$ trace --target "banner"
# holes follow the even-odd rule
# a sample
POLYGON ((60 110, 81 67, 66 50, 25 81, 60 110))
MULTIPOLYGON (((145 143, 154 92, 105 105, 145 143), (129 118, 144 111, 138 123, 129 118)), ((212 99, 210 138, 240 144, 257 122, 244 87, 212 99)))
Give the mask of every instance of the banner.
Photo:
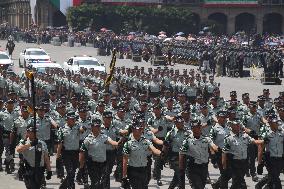
POLYGON ((33 24, 37 24, 35 22, 35 9, 37 1, 38 0, 30 0, 30 5, 32 20, 33 24))
POLYGON ((116 63, 116 52, 117 52, 115 48, 113 51, 112 59, 110 65, 110 73, 109 75, 105 80, 104 84, 105 86, 109 86, 113 78, 115 65, 116 63))
POLYGON ((258 5, 258 1, 256 0, 205 0, 204 3, 204 7, 235 7, 254 7, 258 5))
POLYGON ((81 5, 81 4, 83 0, 50 0, 53 5, 57 8, 65 15, 66 15, 67 11, 68 8, 70 7, 77 6, 81 5))

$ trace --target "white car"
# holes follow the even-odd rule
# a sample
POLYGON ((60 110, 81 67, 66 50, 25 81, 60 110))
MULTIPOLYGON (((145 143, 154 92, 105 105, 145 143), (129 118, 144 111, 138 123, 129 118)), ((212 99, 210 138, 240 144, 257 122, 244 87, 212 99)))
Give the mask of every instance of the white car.
POLYGON ((9 53, 7 53, 4 51, 0 51, 0 69, 6 69, 4 70, 10 69, 12 69, 10 68, 14 65, 13 61, 8 54, 9 53))
POLYGON ((19 67, 25 67, 32 63, 51 63, 51 59, 49 55, 43 49, 34 47, 36 48, 28 48, 24 50, 24 51, 20 53, 19 62, 19 67))
POLYGON ((93 69, 99 71, 105 72, 106 70, 105 66, 104 64, 100 64, 98 60, 95 58, 91 56, 73 56, 75 57, 71 57, 68 61, 63 63, 63 67, 65 70, 69 70, 72 72, 79 72, 80 70, 80 68, 87 68, 88 70, 93 69))

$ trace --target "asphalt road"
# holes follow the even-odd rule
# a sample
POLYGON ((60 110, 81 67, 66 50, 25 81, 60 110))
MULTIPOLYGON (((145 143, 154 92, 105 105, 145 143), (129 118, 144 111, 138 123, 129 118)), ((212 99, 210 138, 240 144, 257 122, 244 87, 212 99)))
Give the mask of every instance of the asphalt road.
MULTIPOLYGON (((261 84, 259 78, 262 71, 261 69, 258 69, 256 75, 256 79, 248 78, 232 78, 222 77, 216 78, 216 81, 221 83, 221 95, 228 99, 229 95, 229 91, 236 90, 240 101, 241 93, 249 92, 252 99, 256 99, 256 97, 262 93, 262 89, 266 88, 270 88, 271 97, 276 97, 280 91, 284 91, 283 85, 265 86, 261 84)), ((52 61, 56 61, 57 63, 61 64, 65 61, 70 57, 76 55, 91 55, 96 57, 96 49, 89 47, 56 47, 48 44, 46 45, 38 45, 46 50, 51 55, 52 61)), ((7 176, 4 172, 0 172, 0 189, 24 189, 25 187, 23 182, 19 182, 16 178, 16 174, 8 175, 7 176)), ((158 188, 164 189, 168 188, 170 182, 173 174, 172 170, 166 167, 162 172, 162 180, 164 184, 163 186, 159 187, 154 180, 151 180, 149 188, 153 189, 158 188)), ((39 46, 35 44, 17 43, 15 49, 13 56, 14 62, 14 69, 16 73, 21 73, 22 69, 18 67, 18 61, 20 52, 24 50, 25 48, 39 46)), ((133 67, 136 65, 140 66, 144 66, 146 70, 151 66, 150 64, 145 62, 137 63, 133 62, 130 60, 121 59, 117 59, 117 66, 133 67)), ((47 188, 53 189, 59 187, 59 181, 54 175, 50 181, 47 181, 47 188)), ((219 175, 219 171, 213 168, 210 163, 209 169, 211 180, 216 180, 219 175)), ((105 63, 108 68, 110 61, 111 57, 105 57, 97 56, 98 60, 102 63, 105 63)), ((246 178, 246 182, 249 189, 254 188, 255 183, 250 178, 246 178)), ((113 177, 111 175, 111 189, 119 188, 120 184, 114 181, 113 177)), ((192 68, 196 68, 196 67, 184 65, 175 65, 174 68, 181 70, 185 68, 189 69, 192 68)), ((55 171, 55 157, 51 157, 53 171, 55 171)), ((0 41, 0 45, 2 49, 6 46, 6 41, 0 41)), ((281 175, 282 185, 284 185, 284 177, 282 173, 281 175)), ((79 188, 84 188, 81 186, 76 185, 76 189, 79 188)), ((210 184, 205 186, 209 189, 211 188, 210 184)), ((188 184, 186 188, 190 188, 188 184)))

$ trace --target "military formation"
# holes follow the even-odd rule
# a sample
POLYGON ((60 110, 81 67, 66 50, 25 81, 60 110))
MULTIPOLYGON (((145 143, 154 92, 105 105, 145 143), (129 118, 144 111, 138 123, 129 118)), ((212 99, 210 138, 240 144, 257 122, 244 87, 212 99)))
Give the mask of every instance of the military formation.
POLYGON ((280 92, 277 98, 271 100, 269 89, 264 89, 255 102, 251 100, 249 93, 239 94, 234 91, 230 91, 230 99, 225 100, 220 94, 220 84, 214 81, 214 76, 199 72, 193 69, 181 71, 166 67, 159 67, 146 69, 136 66, 134 68, 116 67, 110 86, 105 86, 106 73, 82 68, 79 73, 64 72, 47 68, 46 73, 36 73, 34 69, 36 92, 36 109, 30 110, 31 102, 29 98, 31 92, 28 80, 25 76, 19 76, 11 71, 1 71, 0 82, 0 128, 1 156, 5 151, 4 159, 1 163, 0 170, 10 174, 17 171, 18 179, 24 182, 28 189, 46 188, 46 181, 56 175, 60 180, 60 189, 75 189, 75 181, 86 188, 99 189, 111 189, 110 174, 114 176, 116 182, 120 182, 123 188, 146 189, 151 179, 155 179, 158 186, 163 186, 162 177, 163 168, 168 167, 173 170, 172 179, 168 188, 185 188, 186 181, 195 189, 204 189, 206 184, 211 184, 214 189, 228 189, 228 182, 232 180, 231 189, 247 188, 244 177, 251 177, 257 189, 265 187, 272 189, 282 189, 280 178, 284 165, 284 92, 280 92), (221 171, 217 182, 211 181, 208 167, 209 163, 221 171), (50 156, 56 156, 56 174, 51 171, 50 156), (16 170, 14 160, 16 151, 19 155, 19 166, 16 170), (263 174, 264 167, 268 173, 262 180, 256 175, 263 174), (36 113, 36 119, 32 116, 36 113))

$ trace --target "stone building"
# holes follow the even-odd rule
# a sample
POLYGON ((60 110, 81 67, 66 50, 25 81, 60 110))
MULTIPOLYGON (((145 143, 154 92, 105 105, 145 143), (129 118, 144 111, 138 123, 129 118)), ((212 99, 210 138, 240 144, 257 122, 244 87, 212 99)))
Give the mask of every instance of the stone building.
POLYGON ((34 22, 33 22, 31 14, 30 4, 30 0, 1 0, 0 3, 0 24, 7 23, 12 26, 16 26, 20 28, 27 28, 32 24, 34 23, 41 27, 54 26, 58 26, 67 25, 65 16, 50 3, 49 0, 37 0, 37 4, 35 10, 35 18, 34 22))
MULTIPOLYGON (((237 31, 243 30, 249 32, 254 32, 261 33, 265 32, 276 33, 284 33, 284 0, 234 0, 233 2, 239 1, 245 4, 238 4, 238 6, 229 4, 225 6, 221 5, 210 6, 205 2, 215 1, 219 0, 151 0, 151 4, 149 0, 83 0, 87 3, 99 3, 132 4, 139 3, 139 5, 143 5, 162 6, 185 6, 193 13, 196 24, 200 26, 203 23, 209 20, 215 21, 223 26, 223 32, 231 34, 237 31), (256 2, 253 6, 245 3, 251 1, 256 2)), ((30 3, 29 0, 0 0, 0 23, 8 22, 12 26, 17 26, 21 28, 27 28, 32 23, 30 7, 30 3)), ((65 16, 51 4, 49 0, 37 0, 37 4, 35 10, 35 23, 41 27, 52 26, 61 26, 67 24, 65 16)))

